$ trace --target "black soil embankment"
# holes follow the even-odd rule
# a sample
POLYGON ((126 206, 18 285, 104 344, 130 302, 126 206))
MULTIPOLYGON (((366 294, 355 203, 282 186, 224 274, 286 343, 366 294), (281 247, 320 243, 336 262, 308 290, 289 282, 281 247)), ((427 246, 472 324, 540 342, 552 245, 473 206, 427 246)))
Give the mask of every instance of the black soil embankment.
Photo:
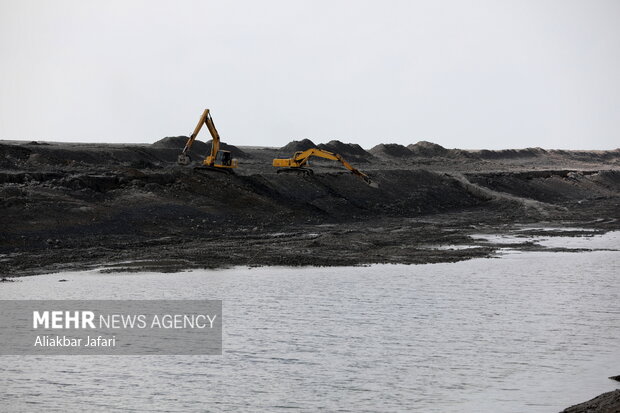
POLYGON ((579 171, 562 170, 558 171, 538 171, 503 173, 487 173, 471 175, 469 181, 496 191, 547 203, 566 204, 595 202, 605 199, 613 199, 617 197, 620 184, 620 171, 613 170, 597 171, 579 171))
POLYGON ((602 394, 591 400, 568 408, 562 411, 561 413, 616 413, 620 412, 620 389, 602 394))
POLYGON ((500 159, 516 159, 531 158, 544 156, 548 153, 544 149, 540 148, 528 148, 524 149, 513 150, 515 149, 494 151, 488 150, 474 151, 472 153, 480 158, 485 159, 491 159, 495 160, 500 159))
MULTIPOLYGON (((537 170, 523 171, 522 164, 491 163, 474 159, 447 162, 444 150, 428 143, 417 143, 418 154, 409 158, 375 157, 357 146, 334 141, 323 146, 350 159, 365 159, 362 168, 379 187, 372 187, 348 172, 337 162, 315 164, 315 175, 276 174, 269 161, 282 150, 227 147, 245 156, 235 174, 198 170, 173 164, 186 138, 167 138, 153 145, 50 144, 20 143, 0 144, 0 255, 0 275, 16 276, 70 268, 85 268, 121 261, 143 260, 140 268, 167 270, 235 265, 351 265, 378 262, 407 263, 451 261, 487 255, 493 251, 487 247, 438 251, 428 245, 471 243, 467 235, 483 228, 504 228, 518 223, 547 222, 594 222, 596 229, 617 229, 619 214, 620 172, 613 169, 614 157, 596 165, 592 159, 587 160, 588 169, 545 169, 546 156, 538 157, 537 170)), ((195 146, 199 160, 208 146, 200 141, 195 146)), ((313 142, 287 144, 291 153, 313 142)))

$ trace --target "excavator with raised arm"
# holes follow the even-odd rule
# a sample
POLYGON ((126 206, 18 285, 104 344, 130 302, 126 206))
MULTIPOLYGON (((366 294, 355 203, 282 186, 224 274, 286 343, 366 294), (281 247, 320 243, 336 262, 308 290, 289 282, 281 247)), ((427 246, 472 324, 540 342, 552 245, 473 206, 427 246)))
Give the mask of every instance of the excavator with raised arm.
POLYGON ((313 156, 339 161, 345 168, 371 186, 376 187, 377 185, 372 182, 369 176, 355 168, 344 159, 341 155, 325 150, 317 148, 311 148, 304 151, 295 152, 292 158, 280 159, 273 159, 272 165, 275 167, 285 168, 277 171, 277 173, 286 172, 294 172, 306 175, 312 175, 313 173, 312 169, 307 168, 309 158, 313 156))
POLYGON ((211 153, 202 161, 201 169, 211 169, 232 172, 232 168, 236 168, 238 165, 237 159, 233 159, 230 151, 220 150, 220 137, 212 118, 209 109, 205 109, 198 122, 193 132, 189 138, 182 152, 177 159, 177 163, 181 165, 188 165, 191 161, 189 152, 193 144, 203 125, 206 125, 212 137, 211 153))

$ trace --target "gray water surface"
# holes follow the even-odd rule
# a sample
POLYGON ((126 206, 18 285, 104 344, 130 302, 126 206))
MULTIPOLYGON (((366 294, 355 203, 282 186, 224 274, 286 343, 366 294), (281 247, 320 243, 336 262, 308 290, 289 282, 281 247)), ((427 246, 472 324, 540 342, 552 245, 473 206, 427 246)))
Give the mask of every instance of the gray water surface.
POLYGON ((333 268, 243 268, 178 273, 102 274, 95 271, 43 275, 0 285, 0 299, 222 299, 224 303, 224 356, 94 356, 0 357, 0 411, 144 411, 309 411, 554 412, 619 386, 606 377, 620 374, 620 237, 617 232, 596 237, 570 238, 571 245, 590 245, 613 250, 572 253, 531 252, 506 254, 500 258, 471 260, 457 263, 333 268))

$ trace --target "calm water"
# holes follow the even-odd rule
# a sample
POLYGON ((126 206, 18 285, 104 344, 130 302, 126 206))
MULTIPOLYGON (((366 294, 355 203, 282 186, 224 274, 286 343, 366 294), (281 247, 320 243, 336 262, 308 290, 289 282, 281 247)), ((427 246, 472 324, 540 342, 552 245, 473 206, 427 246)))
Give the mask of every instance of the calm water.
MULTIPOLYGON (((496 259, 478 259, 459 263, 410 266, 391 265, 356 268, 240 268, 216 271, 197 271, 174 274, 101 274, 94 272, 51 274, 0 285, 0 299, 183 299, 224 299, 224 356, 110 356, 0 357, 0 411, 148 410, 153 411, 275 411, 280 410, 472 412, 554 412, 619 386, 606 377, 620 374, 620 237, 618 233, 592 238, 569 239, 571 246, 617 249, 582 253, 510 253, 496 259)), ((543 242, 562 245, 566 240, 556 239, 543 242)))

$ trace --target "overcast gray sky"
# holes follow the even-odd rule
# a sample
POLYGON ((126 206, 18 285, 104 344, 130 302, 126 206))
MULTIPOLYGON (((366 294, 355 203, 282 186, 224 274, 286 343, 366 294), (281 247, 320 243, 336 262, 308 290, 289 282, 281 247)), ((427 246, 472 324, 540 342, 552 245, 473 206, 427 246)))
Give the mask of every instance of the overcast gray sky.
POLYGON ((358 143, 367 148, 383 142, 408 144, 427 139, 450 148, 502 148, 540 146, 545 148, 608 149, 619 147, 620 115, 620 0, 413 1, 294 0, 248 1, 132 1, 0 0, 0 139, 55 140, 113 142, 152 142, 166 136, 190 134, 203 108, 209 107, 223 139, 230 144, 280 146, 291 140, 307 137, 319 142, 335 139, 358 143))

